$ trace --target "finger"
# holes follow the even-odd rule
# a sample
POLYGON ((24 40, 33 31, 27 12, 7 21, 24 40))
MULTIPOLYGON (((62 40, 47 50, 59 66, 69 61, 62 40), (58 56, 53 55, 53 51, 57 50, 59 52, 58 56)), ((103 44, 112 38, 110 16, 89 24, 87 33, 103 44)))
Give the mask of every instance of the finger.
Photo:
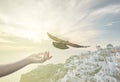
POLYGON ((46 61, 48 57, 48 55, 45 55, 44 58, 46 61))
POLYGON ((47 55, 49 56, 49 51, 47 51, 47 55))
POLYGON ((47 52, 47 57, 49 57, 49 52, 47 52))
POLYGON ((48 54, 47 50, 45 53, 46 54, 48 54))
POLYGON ((45 54, 45 56, 49 53, 46 51, 45 54))
POLYGON ((52 58, 54 56, 50 56, 48 59, 48 60, 52 58))
POLYGON ((49 55, 48 51, 46 51, 45 56, 48 56, 49 55))
POLYGON ((46 51, 45 54, 45 56, 49 53, 46 51))
POLYGON ((47 55, 47 51, 42 55, 44 55, 43 58, 44 59, 46 60, 47 55))

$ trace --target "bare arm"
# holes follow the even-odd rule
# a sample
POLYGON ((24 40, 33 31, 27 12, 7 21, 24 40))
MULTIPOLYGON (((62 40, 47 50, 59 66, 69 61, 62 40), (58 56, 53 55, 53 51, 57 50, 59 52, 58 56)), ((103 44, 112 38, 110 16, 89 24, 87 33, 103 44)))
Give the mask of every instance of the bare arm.
POLYGON ((24 67, 29 64, 34 63, 41 63, 45 62, 45 61, 50 59, 52 56, 49 56, 49 52, 43 52, 45 53, 34 54, 28 57, 16 62, 8 64, 2 65, 0 65, 0 77, 10 74, 24 67))
POLYGON ((0 65, 0 77, 7 75, 16 71, 23 67, 24 67, 29 64, 30 64, 30 61, 26 58, 27 59, 23 59, 19 61, 13 63, 2 65, 0 65))

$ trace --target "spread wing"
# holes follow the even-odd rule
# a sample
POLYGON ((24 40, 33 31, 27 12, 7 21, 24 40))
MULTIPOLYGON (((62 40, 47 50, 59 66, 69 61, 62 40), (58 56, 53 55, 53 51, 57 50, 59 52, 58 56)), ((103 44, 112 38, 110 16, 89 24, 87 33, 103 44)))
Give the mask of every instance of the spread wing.
POLYGON ((57 43, 53 42, 53 45, 58 48, 63 49, 59 47, 62 46, 64 48, 68 49, 67 46, 67 45, 77 48, 86 48, 90 46, 84 46, 73 43, 72 43, 68 41, 63 40, 52 35, 48 33, 46 34, 53 40, 57 42, 59 43, 57 43))
POLYGON ((77 44, 69 42, 65 44, 67 44, 67 45, 78 48, 86 48, 91 46, 84 46, 77 44))
POLYGON ((48 33, 46 34, 53 40, 57 42, 59 42, 65 44, 67 43, 67 41, 63 40, 52 35, 48 33))
POLYGON ((62 43, 57 42, 53 42, 54 47, 61 49, 67 49, 70 48, 66 45, 62 43))

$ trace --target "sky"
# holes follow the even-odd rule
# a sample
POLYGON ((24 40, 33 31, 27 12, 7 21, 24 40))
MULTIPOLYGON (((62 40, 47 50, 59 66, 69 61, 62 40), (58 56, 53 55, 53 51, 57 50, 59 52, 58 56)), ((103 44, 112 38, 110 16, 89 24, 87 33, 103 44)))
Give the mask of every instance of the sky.
POLYGON ((118 0, 67 0, 63 0, 65 1, 59 0, 31 0, 0 0, 0 45, 2 45, 0 49, 4 51, 11 49, 9 50, 25 50, 23 49, 29 50, 34 48, 41 44, 43 40, 48 40, 48 44, 49 43, 49 39, 46 34, 46 32, 49 32, 59 37, 64 38, 68 40, 82 44, 94 46, 100 44, 98 45, 108 44, 105 42, 115 43, 120 41, 119 37, 120 33, 119 34, 120 27, 119 29, 120 21, 120 1, 118 0))
POLYGON ((95 50, 96 45, 102 45, 103 47, 110 43, 116 46, 120 46, 120 37, 119 39, 120 31, 120 0, 0 0, 0 54, 1 60, 0 58, 0 63, 7 63, 11 61, 14 61, 27 56, 32 53, 36 53, 39 51, 50 51, 50 53, 54 56, 55 56, 51 62, 58 62, 62 61, 70 56, 71 55, 66 55, 72 53, 77 54, 77 52, 87 50, 95 50), (51 45, 52 40, 47 36, 47 32, 64 39, 73 42, 83 45, 89 45, 92 47, 85 49, 77 49, 71 48, 67 50, 62 51, 55 48, 51 45), (63 54, 60 56, 58 55, 63 54))

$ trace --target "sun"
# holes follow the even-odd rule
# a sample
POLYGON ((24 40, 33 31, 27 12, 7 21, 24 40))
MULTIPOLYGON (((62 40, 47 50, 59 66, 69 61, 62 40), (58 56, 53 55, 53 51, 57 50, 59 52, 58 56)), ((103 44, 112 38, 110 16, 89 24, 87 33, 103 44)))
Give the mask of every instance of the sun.
POLYGON ((35 42, 40 42, 41 41, 41 37, 38 36, 35 32, 31 31, 27 31, 23 34, 21 34, 21 37, 31 40, 35 42))
MULTIPOLYGON (((40 32, 39 34, 37 30, 33 30, 29 28, 30 29, 23 29, 21 33, 19 33, 20 36, 29 40, 31 40, 35 42, 40 42, 41 40, 40 34, 41 36, 40 32)), ((40 31, 40 30, 39 29, 39 31, 40 31)))

